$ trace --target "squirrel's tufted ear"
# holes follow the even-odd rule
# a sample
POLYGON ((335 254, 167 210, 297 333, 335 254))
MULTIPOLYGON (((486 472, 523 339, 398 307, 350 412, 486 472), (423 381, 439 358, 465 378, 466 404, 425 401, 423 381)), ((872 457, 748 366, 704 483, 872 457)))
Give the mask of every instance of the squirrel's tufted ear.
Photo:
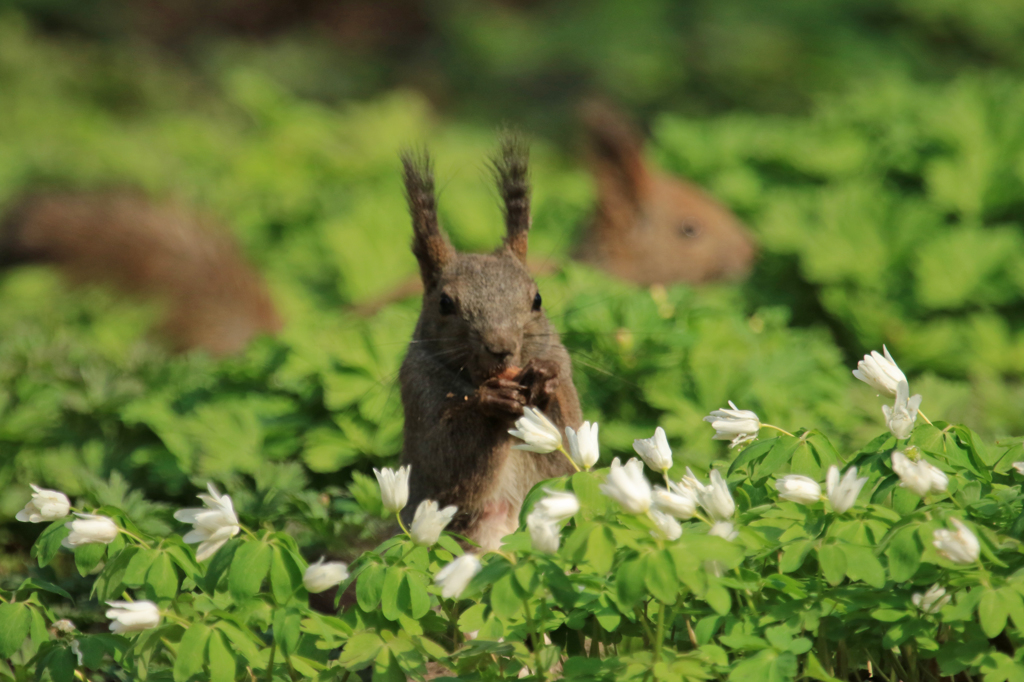
POLYGON ((412 249, 418 261, 425 290, 430 291, 437 283, 440 274, 444 267, 456 257, 456 251, 439 225, 431 159, 426 149, 418 153, 408 150, 402 152, 403 178, 414 234, 412 249))
POLYGON ((642 137, 625 114, 609 104, 599 100, 588 100, 580 108, 580 116, 587 134, 589 152, 592 171, 598 184, 599 201, 610 201, 623 202, 634 210, 639 210, 651 179, 642 158, 642 137))
POLYGON ((530 189, 528 177, 529 150, 525 140, 513 133, 507 132, 502 134, 500 154, 493 160, 492 165, 499 192, 502 198, 506 229, 505 247, 524 263, 526 262, 529 229, 531 224, 530 207, 530 189))

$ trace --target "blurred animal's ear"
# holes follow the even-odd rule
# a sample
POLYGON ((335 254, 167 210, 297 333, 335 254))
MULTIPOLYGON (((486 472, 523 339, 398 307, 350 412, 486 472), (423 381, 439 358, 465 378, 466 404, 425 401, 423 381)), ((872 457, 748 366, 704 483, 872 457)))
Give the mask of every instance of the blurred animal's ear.
POLYGON ((505 247, 522 262, 526 262, 528 243, 528 233, 531 225, 530 204, 530 189, 528 175, 529 150, 526 142, 514 132, 504 132, 501 137, 499 154, 493 160, 492 165, 496 181, 503 203, 503 209, 506 227, 505 247))
POLYGON ((418 261, 424 287, 428 292, 435 286, 444 267, 456 257, 456 251, 439 225, 431 159, 426 150, 416 153, 406 150, 401 155, 405 189, 414 232, 412 250, 418 261))
POLYGON ((599 201, 613 198, 625 202, 638 210, 647 192, 650 179, 642 158, 642 137, 625 114, 605 102, 590 99, 580 107, 581 118, 586 131, 592 170, 598 182, 599 201))

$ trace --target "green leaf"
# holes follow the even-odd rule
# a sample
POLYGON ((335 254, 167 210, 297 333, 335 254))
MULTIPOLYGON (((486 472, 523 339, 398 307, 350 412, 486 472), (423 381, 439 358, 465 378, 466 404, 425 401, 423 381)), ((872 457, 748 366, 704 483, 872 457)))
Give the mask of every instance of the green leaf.
POLYGON ((705 599, 710 606, 717 614, 722 615, 729 613, 731 606, 731 596, 729 592, 721 583, 717 581, 709 581, 709 583, 705 599))
POLYGON ((31 555, 37 559, 40 568, 49 565, 60 550, 62 541, 68 536, 70 531, 65 527, 66 519, 62 519, 53 522, 42 532, 32 547, 31 555))
POLYGON ((805 660, 804 676, 823 682, 844 682, 829 674, 820 663, 813 652, 808 654, 805 660))
POLYGON ((589 520, 604 514, 608 509, 610 502, 609 498, 600 491, 600 486, 602 481, 600 476, 591 472, 578 472, 572 475, 569 486, 581 505, 581 514, 583 518, 589 520))
POLYGON ((897 532, 892 538, 886 552, 889 562, 889 573, 892 580, 898 582, 910 580, 919 568, 924 549, 917 535, 917 524, 911 524, 897 532))
POLYGON ((292 607, 275 609, 272 620, 274 640, 283 654, 288 656, 295 652, 299 641, 302 616, 300 611, 292 607))
POLYGON ((351 671, 356 671, 366 667, 374 660, 385 644, 379 635, 373 632, 367 632, 354 635, 348 640, 338 660, 338 664, 351 671))
POLYGON ((264 542, 254 540, 243 543, 237 550, 232 561, 228 578, 228 587, 233 597, 237 600, 243 600, 254 595, 258 592, 269 570, 272 557, 272 548, 264 542))
POLYGON ((827 544, 817 549, 819 565, 826 580, 829 584, 834 586, 838 585, 843 581, 846 574, 847 566, 846 556, 840 547, 834 544, 827 544))
POLYGON ((790 573, 799 569, 803 564, 806 557, 814 547, 815 541, 814 539, 793 542, 784 549, 779 565, 780 570, 784 573, 790 573))
POLYGON ((601 575, 607 574, 611 569, 615 557, 616 545, 611 529, 603 524, 595 526, 587 541, 586 550, 582 559, 592 572, 601 575))
POLYGON ((204 591, 212 595, 215 591, 218 584, 221 578, 229 569, 233 562, 235 554, 244 541, 238 538, 233 538, 220 548, 211 559, 206 571, 204 591))
POLYGON ((25 603, 0 604, 0 660, 9 658, 20 649, 25 640, 28 636, 31 624, 32 615, 29 607, 25 603))
POLYGON ((213 631, 210 635, 207 648, 207 659, 209 663, 210 677, 210 682, 231 682, 236 679, 236 661, 231 649, 221 632, 213 631))
POLYGON ((503 620, 508 620, 517 614, 521 609, 523 605, 522 601, 516 593, 513 584, 514 577, 511 572, 506 574, 494 583, 490 592, 490 604, 496 616, 503 620))
POLYGON ((154 559, 147 573, 144 585, 147 596, 156 601, 172 599, 178 592, 178 576, 170 556, 165 552, 160 552, 154 559))
POLYGON ((798 665, 796 656, 788 651, 781 653, 769 649, 764 650, 753 656, 742 660, 735 666, 727 679, 731 682, 790 682, 795 679, 798 671, 798 665))
POLYGON ((884 586, 886 581, 884 569, 871 548, 858 545, 844 544, 841 549, 846 556, 847 565, 846 574, 852 580, 861 580, 873 587, 880 588, 884 586))
POLYGON ((123 579, 124 584, 133 587, 141 586, 144 582, 150 567, 159 554, 156 550, 141 548, 138 552, 133 555, 130 560, 124 574, 123 579))
POLYGON ((107 549, 107 545, 100 543, 88 543, 90 544, 80 545, 74 549, 75 560, 76 568, 83 577, 92 572, 104 557, 107 549))
POLYGON ((16 592, 28 590, 41 590, 53 593, 73 601, 73 597, 64 589, 47 581, 37 578, 27 578, 17 587, 16 592))
POLYGON ((995 590, 985 587, 978 606, 979 622, 986 636, 990 638, 996 637, 1004 630, 1009 612, 1008 603, 999 590, 995 590))
POLYGON ((755 468, 750 481, 756 484, 790 463, 794 452, 804 441, 798 437, 782 436, 777 439, 775 444, 765 457, 755 468))
POLYGON ((57 645, 48 652, 39 666, 39 674, 38 679, 42 682, 73 682, 77 658, 71 649, 62 645, 57 645))
POLYGON ((646 562, 646 569, 645 584, 653 596, 664 604, 670 605, 675 604, 679 591, 680 586, 677 578, 675 565, 670 554, 665 550, 648 555, 646 562))
POLYGON ((359 608, 366 612, 371 612, 375 610, 380 602, 387 568, 381 564, 370 564, 360 573, 357 579, 356 592, 357 601, 359 608))
POLYGON ((293 598, 302 584, 302 573, 289 552, 282 547, 274 546, 272 560, 270 568, 270 579, 271 589, 275 600, 279 605, 283 605, 293 598))
POLYGON ((623 563, 616 572, 616 587, 618 599, 624 609, 630 609, 645 596, 645 563, 640 557, 623 563))
POLYGON ((202 671, 204 660, 204 654, 207 642, 211 632, 209 627, 202 623, 197 623, 192 624, 184 633, 178 647, 173 669, 173 678, 175 682, 185 682, 194 675, 202 671))
POLYGON ((418 620, 424 617, 430 609, 431 604, 430 599, 425 582, 415 572, 409 571, 405 578, 405 586, 409 593, 409 604, 410 602, 409 614, 412 618, 418 620))
POLYGON ((405 575, 405 569, 398 566, 391 566, 386 569, 385 577, 383 582, 381 602, 381 611, 385 618, 392 621, 397 621, 402 611, 399 604, 400 591, 405 575))

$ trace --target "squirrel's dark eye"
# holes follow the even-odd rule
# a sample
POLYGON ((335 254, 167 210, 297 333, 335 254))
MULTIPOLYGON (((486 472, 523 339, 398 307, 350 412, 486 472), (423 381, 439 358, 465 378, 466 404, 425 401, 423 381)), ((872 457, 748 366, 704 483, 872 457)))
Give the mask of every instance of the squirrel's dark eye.
POLYGON ((447 294, 442 292, 440 299, 440 313, 443 315, 450 315, 455 313, 455 301, 447 294))
POLYGON ((698 236, 701 230, 697 225, 691 222, 685 221, 677 225, 676 229, 679 236, 686 238, 693 238, 698 236))
POLYGON ((532 305, 532 310, 536 312, 540 310, 542 303, 542 299, 539 292, 535 294, 532 305))

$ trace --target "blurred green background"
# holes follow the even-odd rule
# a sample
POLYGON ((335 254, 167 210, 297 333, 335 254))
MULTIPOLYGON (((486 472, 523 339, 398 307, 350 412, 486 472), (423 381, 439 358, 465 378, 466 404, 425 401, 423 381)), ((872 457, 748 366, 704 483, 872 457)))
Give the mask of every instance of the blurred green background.
POLYGON ((122 505, 142 523, 170 530, 169 510, 193 502, 196 488, 212 478, 228 487, 243 517, 288 521, 303 546, 344 554, 385 532, 371 468, 396 462, 402 429, 396 372, 418 312, 417 300, 395 303, 366 319, 349 308, 387 292, 415 272, 396 153, 406 145, 428 143, 437 158, 443 223, 463 250, 490 250, 501 237, 500 211, 485 163, 500 124, 517 124, 533 135, 534 224, 530 254, 563 266, 540 280, 546 306, 572 355, 586 419, 600 420, 604 460, 630 453, 632 440, 665 426, 682 469, 731 456, 700 418, 730 400, 785 428, 818 427, 846 454, 883 429, 879 398, 849 375, 859 356, 885 343, 908 374, 929 418, 963 422, 991 439, 1024 433, 1024 4, 1007 0, 695 1, 377 2, 10 0, 0 6, 0 212, 27 188, 129 186, 198 207, 224 219, 268 282, 287 327, 237 358, 171 357, 145 334, 155 313, 103 290, 69 291, 51 270, 31 267, 0 274, 0 577, 19 571, 37 528, 13 522, 34 481, 95 503, 122 505), (747 222, 762 246, 757 268, 747 283, 650 292, 568 261, 567 254, 591 208, 595 191, 582 158, 576 106, 590 94, 617 101, 650 131, 648 157, 661 168, 703 184, 747 222))

